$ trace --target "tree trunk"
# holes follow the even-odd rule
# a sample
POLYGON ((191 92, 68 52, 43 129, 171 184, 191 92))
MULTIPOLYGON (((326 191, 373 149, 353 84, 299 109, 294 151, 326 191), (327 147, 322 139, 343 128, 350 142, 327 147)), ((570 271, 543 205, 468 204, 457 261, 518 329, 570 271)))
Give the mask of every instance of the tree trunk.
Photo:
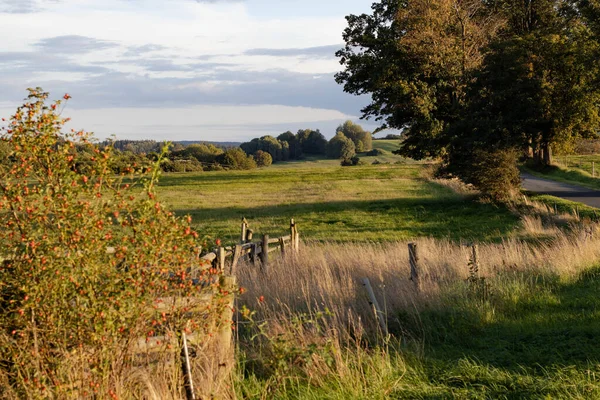
POLYGON ((543 164, 547 166, 552 165, 552 151, 551 147, 549 143, 544 143, 542 146, 542 160, 543 164))

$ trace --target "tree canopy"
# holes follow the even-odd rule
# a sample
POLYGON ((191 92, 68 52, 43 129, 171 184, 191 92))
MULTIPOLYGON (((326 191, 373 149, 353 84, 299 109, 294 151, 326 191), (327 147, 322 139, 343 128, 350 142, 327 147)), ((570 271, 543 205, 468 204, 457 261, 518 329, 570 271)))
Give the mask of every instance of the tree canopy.
POLYGON ((382 0, 373 4, 371 14, 346 16, 348 25, 343 34, 346 45, 336 53, 344 70, 336 75, 337 82, 343 85, 346 92, 357 95, 370 94, 373 102, 362 110, 363 118, 380 121, 381 128, 403 129, 403 140, 399 153, 414 158, 441 157, 449 163, 463 162, 477 152, 473 150, 519 149, 550 163, 550 147, 568 147, 575 138, 596 135, 599 127, 600 79, 599 63, 600 7, 596 0, 532 0, 525 2, 513 0, 444 0, 416 1, 382 0))

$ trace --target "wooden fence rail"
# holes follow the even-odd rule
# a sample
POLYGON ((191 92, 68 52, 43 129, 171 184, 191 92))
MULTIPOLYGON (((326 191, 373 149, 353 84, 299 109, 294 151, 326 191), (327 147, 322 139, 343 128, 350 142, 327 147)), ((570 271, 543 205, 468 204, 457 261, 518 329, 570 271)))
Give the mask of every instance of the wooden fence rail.
POLYGON ((202 264, 201 267, 208 265, 216 268, 221 272, 234 276, 238 263, 243 260, 247 260, 256 264, 260 259, 262 271, 268 272, 269 260, 269 254, 276 251, 283 253, 289 251, 294 252, 298 252, 300 243, 300 237, 294 218, 290 222, 290 234, 280 237, 272 238, 268 235, 263 235, 259 241, 253 241, 254 235, 254 231, 250 229, 247 220, 243 218, 241 226, 240 243, 232 246, 222 247, 218 247, 211 252, 201 257, 202 264))

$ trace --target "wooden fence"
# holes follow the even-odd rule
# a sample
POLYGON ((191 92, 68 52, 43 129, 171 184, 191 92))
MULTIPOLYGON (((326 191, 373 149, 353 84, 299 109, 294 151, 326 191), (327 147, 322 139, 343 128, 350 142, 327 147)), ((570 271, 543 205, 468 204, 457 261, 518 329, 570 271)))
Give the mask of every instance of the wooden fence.
POLYGON ((204 264, 209 264, 213 266, 223 273, 231 275, 235 275, 239 262, 243 260, 249 261, 257 265, 260 260, 260 267, 267 273, 269 265, 269 254, 273 252, 278 251, 285 253, 289 251, 294 252, 298 252, 300 241, 299 235, 295 221, 291 219, 289 228, 290 234, 285 236, 271 238, 268 234, 264 234, 258 241, 253 241, 254 237, 254 231, 250 228, 247 219, 243 218, 241 226, 240 243, 226 247, 218 247, 212 252, 200 257, 204 264))
MULTIPOLYGON (((149 311, 149 315, 161 314, 163 318, 183 313, 189 319, 206 319, 209 307, 214 303, 217 293, 228 293, 219 299, 222 307, 216 316, 210 319, 210 329, 214 329, 216 334, 212 336, 210 347, 213 360, 206 360, 214 367, 210 379, 214 383, 224 382, 234 362, 232 347, 232 324, 236 287, 235 273, 240 262, 249 262, 267 272, 269 264, 269 255, 277 251, 282 254, 298 251, 300 242, 297 226, 294 220, 290 220, 289 235, 271 238, 267 233, 254 242, 254 233, 244 217, 241 225, 240 242, 232 246, 219 246, 211 252, 200 257, 200 263, 190 268, 190 275, 196 279, 208 268, 216 268, 219 273, 219 289, 213 288, 199 296, 191 297, 167 297, 156 299, 155 303, 149 311)), ((204 338, 197 334, 188 334, 184 331, 179 333, 173 333, 139 338, 134 345, 134 353, 142 355, 146 361, 151 360, 153 354, 159 354, 169 348, 179 349, 185 381, 185 386, 188 399, 196 399, 196 390, 192 377, 192 357, 199 352, 189 350, 205 345, 204 338)), ((205 373, 212 369, 203 364, 202 369, 205 373)))

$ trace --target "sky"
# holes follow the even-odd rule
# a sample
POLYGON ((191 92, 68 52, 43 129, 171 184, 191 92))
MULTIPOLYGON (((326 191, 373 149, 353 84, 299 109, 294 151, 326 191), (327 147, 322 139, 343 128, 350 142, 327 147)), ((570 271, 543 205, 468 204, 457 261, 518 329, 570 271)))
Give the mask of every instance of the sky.
MULTIPOLYGON (((368 104, 369 97, 346 94, 332 76, 342 68, 333 53, 343 46, 342 33, 346 25, 345 15, 370 12, 371 0, 0 0, 0 78, 0 116, 9 117, 26 96, 26 88, 40 86, 56 99, 68 92, 72 97, 62 115, 73 118, 68 128, 91 130, 100 139, 112 136, 123 139, 241 141, 260 136, 307 128, 320 129, 328 138, 334 135, 336 126, 348 119, 358 121, 361 108, 368 104)), ((372 131, 377 123, 362 121, 362 125, 372 131)))

